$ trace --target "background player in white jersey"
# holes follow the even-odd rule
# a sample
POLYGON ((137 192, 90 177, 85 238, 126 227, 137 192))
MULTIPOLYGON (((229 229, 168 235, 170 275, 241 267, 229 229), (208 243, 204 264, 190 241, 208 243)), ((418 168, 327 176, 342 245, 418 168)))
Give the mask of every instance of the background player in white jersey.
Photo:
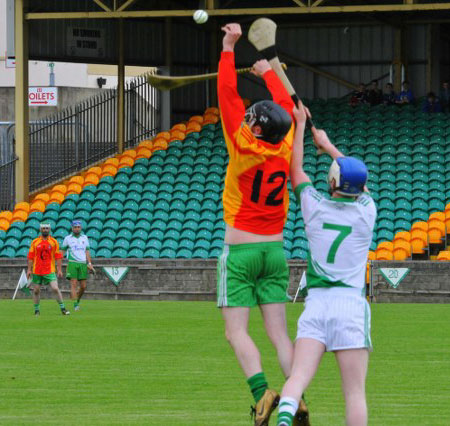
POLYGON ((323 130, 313 129, 314 140, 318 148, 333 158, 328 177, 331 199, 327 199, 314 189, 309 178, 303 170, 303 139, 305 118, 309 112, 301 103, 294 113, 297 123, 291 167, 292 186, 300 203, 309 245, 307 273, 307 295, 305 309, 298 322, 298 328, 292 372, 283 389, 279 407, 278 426, 291 426, 301 396, 314 376, 324 352, 334 352, 340 369, 345 400, 347 424, 353 426, 367 425, 367 409, 365 397, 365 384, 368 362, 368 354, 371 349, 370 332, 370 309, 365 297, 365 274, 368 251, 371 243, 376 216, 376 207, 371 197, 364 192, 368 174, 367 169, 363 162, 355 158, 346 157, 335 148, 323 130))
POLYGON ((81 298, 86 289, 88 269, 93 272, 95 272, 91 262, 91 258, 89 248, 89 241, 87 236, 82 231, 81 221, 75 219, 72 223, 72 233, 65 237, 62 247, 63 252, 67 251, 68 263, 66 277, 71 283, 71 297, 74 302, 74 310, 78 311, 81 298))

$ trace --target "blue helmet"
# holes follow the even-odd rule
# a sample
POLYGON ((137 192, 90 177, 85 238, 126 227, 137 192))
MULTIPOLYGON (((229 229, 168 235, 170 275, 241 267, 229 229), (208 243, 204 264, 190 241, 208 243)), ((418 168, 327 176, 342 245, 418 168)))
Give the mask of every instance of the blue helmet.
POLYGON ((335 182, 335 186, 334 191, 345 196, 357 196, 363 192, 368 176, 368 171, 366 166, 363 161, 353 157, 339 157, 333 161, 328 174, 328 182, 331 189, 331 183, 334 178, 335 182))

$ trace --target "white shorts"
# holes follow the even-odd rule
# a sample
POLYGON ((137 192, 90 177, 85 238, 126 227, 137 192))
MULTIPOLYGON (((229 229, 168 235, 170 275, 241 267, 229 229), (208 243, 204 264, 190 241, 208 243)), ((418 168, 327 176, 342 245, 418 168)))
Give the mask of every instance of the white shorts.
POLYGON ((298 321, 297 338, 311 338, 322 342, 326 347, 326 351, 366 348, 372 350, 370 334, 370 307, 365 297, 361 296, 362 289, 339 287, 331 288, 314 288, 308 290, 308 295, 305 301, 305 309, 298 321))

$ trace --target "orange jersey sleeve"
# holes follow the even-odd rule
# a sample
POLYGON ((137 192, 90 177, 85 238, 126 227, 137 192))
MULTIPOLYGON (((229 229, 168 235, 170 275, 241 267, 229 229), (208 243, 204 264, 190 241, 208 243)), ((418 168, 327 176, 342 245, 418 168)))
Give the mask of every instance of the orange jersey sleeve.
POLYGON ((31 244, 27 258, 33 260, 33 273, 39 275, 44 275, 56 272, 55 263, 55 259, 60 259, 62 257, 57 240, 50 236, 46 239, 40 237, 36 238, 31 244))
POLYGON ((290 115, 294 121, 293 112, 294 103, 282 82, 273 70, 270 70, 263 74, 263 78, 269 91, 273 97, 273 101, 285 109, 290 115))

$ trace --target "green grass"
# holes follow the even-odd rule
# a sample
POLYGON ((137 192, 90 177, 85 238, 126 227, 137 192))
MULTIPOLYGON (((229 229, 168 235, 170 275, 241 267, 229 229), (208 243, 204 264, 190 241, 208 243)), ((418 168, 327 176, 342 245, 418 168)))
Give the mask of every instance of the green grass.
MULTIPOLYGON (((39 318, 33 317, 31 300, 0 301, 1 322, 0 335, 0 425, 38 424, 89 424, 204 425, 250 425, 249 407, 252 402, 245 380, 223 335, 222 319, 214 304, 205 302, 162 302, 82 301, 82 311, 63 317, 54 301, 43 301, 39 318)), ((371 357, 367 389, 371 425, 448 425, 450 421, 450 305, 373 305, 372 334, 375 349, 371 357)), ((338 372, 332 354, 327 354, 307 394, 313 425, 344 425, 344 407, 338 372)), ((265 371, 272 388, 281 389, 283 380, 274 352, 263 332, 258 312, 253 310, 250 327, 251 332, 262 351, 265 371)), ((293 336, 301 304, 288 306, 289 328, 293 336)))

